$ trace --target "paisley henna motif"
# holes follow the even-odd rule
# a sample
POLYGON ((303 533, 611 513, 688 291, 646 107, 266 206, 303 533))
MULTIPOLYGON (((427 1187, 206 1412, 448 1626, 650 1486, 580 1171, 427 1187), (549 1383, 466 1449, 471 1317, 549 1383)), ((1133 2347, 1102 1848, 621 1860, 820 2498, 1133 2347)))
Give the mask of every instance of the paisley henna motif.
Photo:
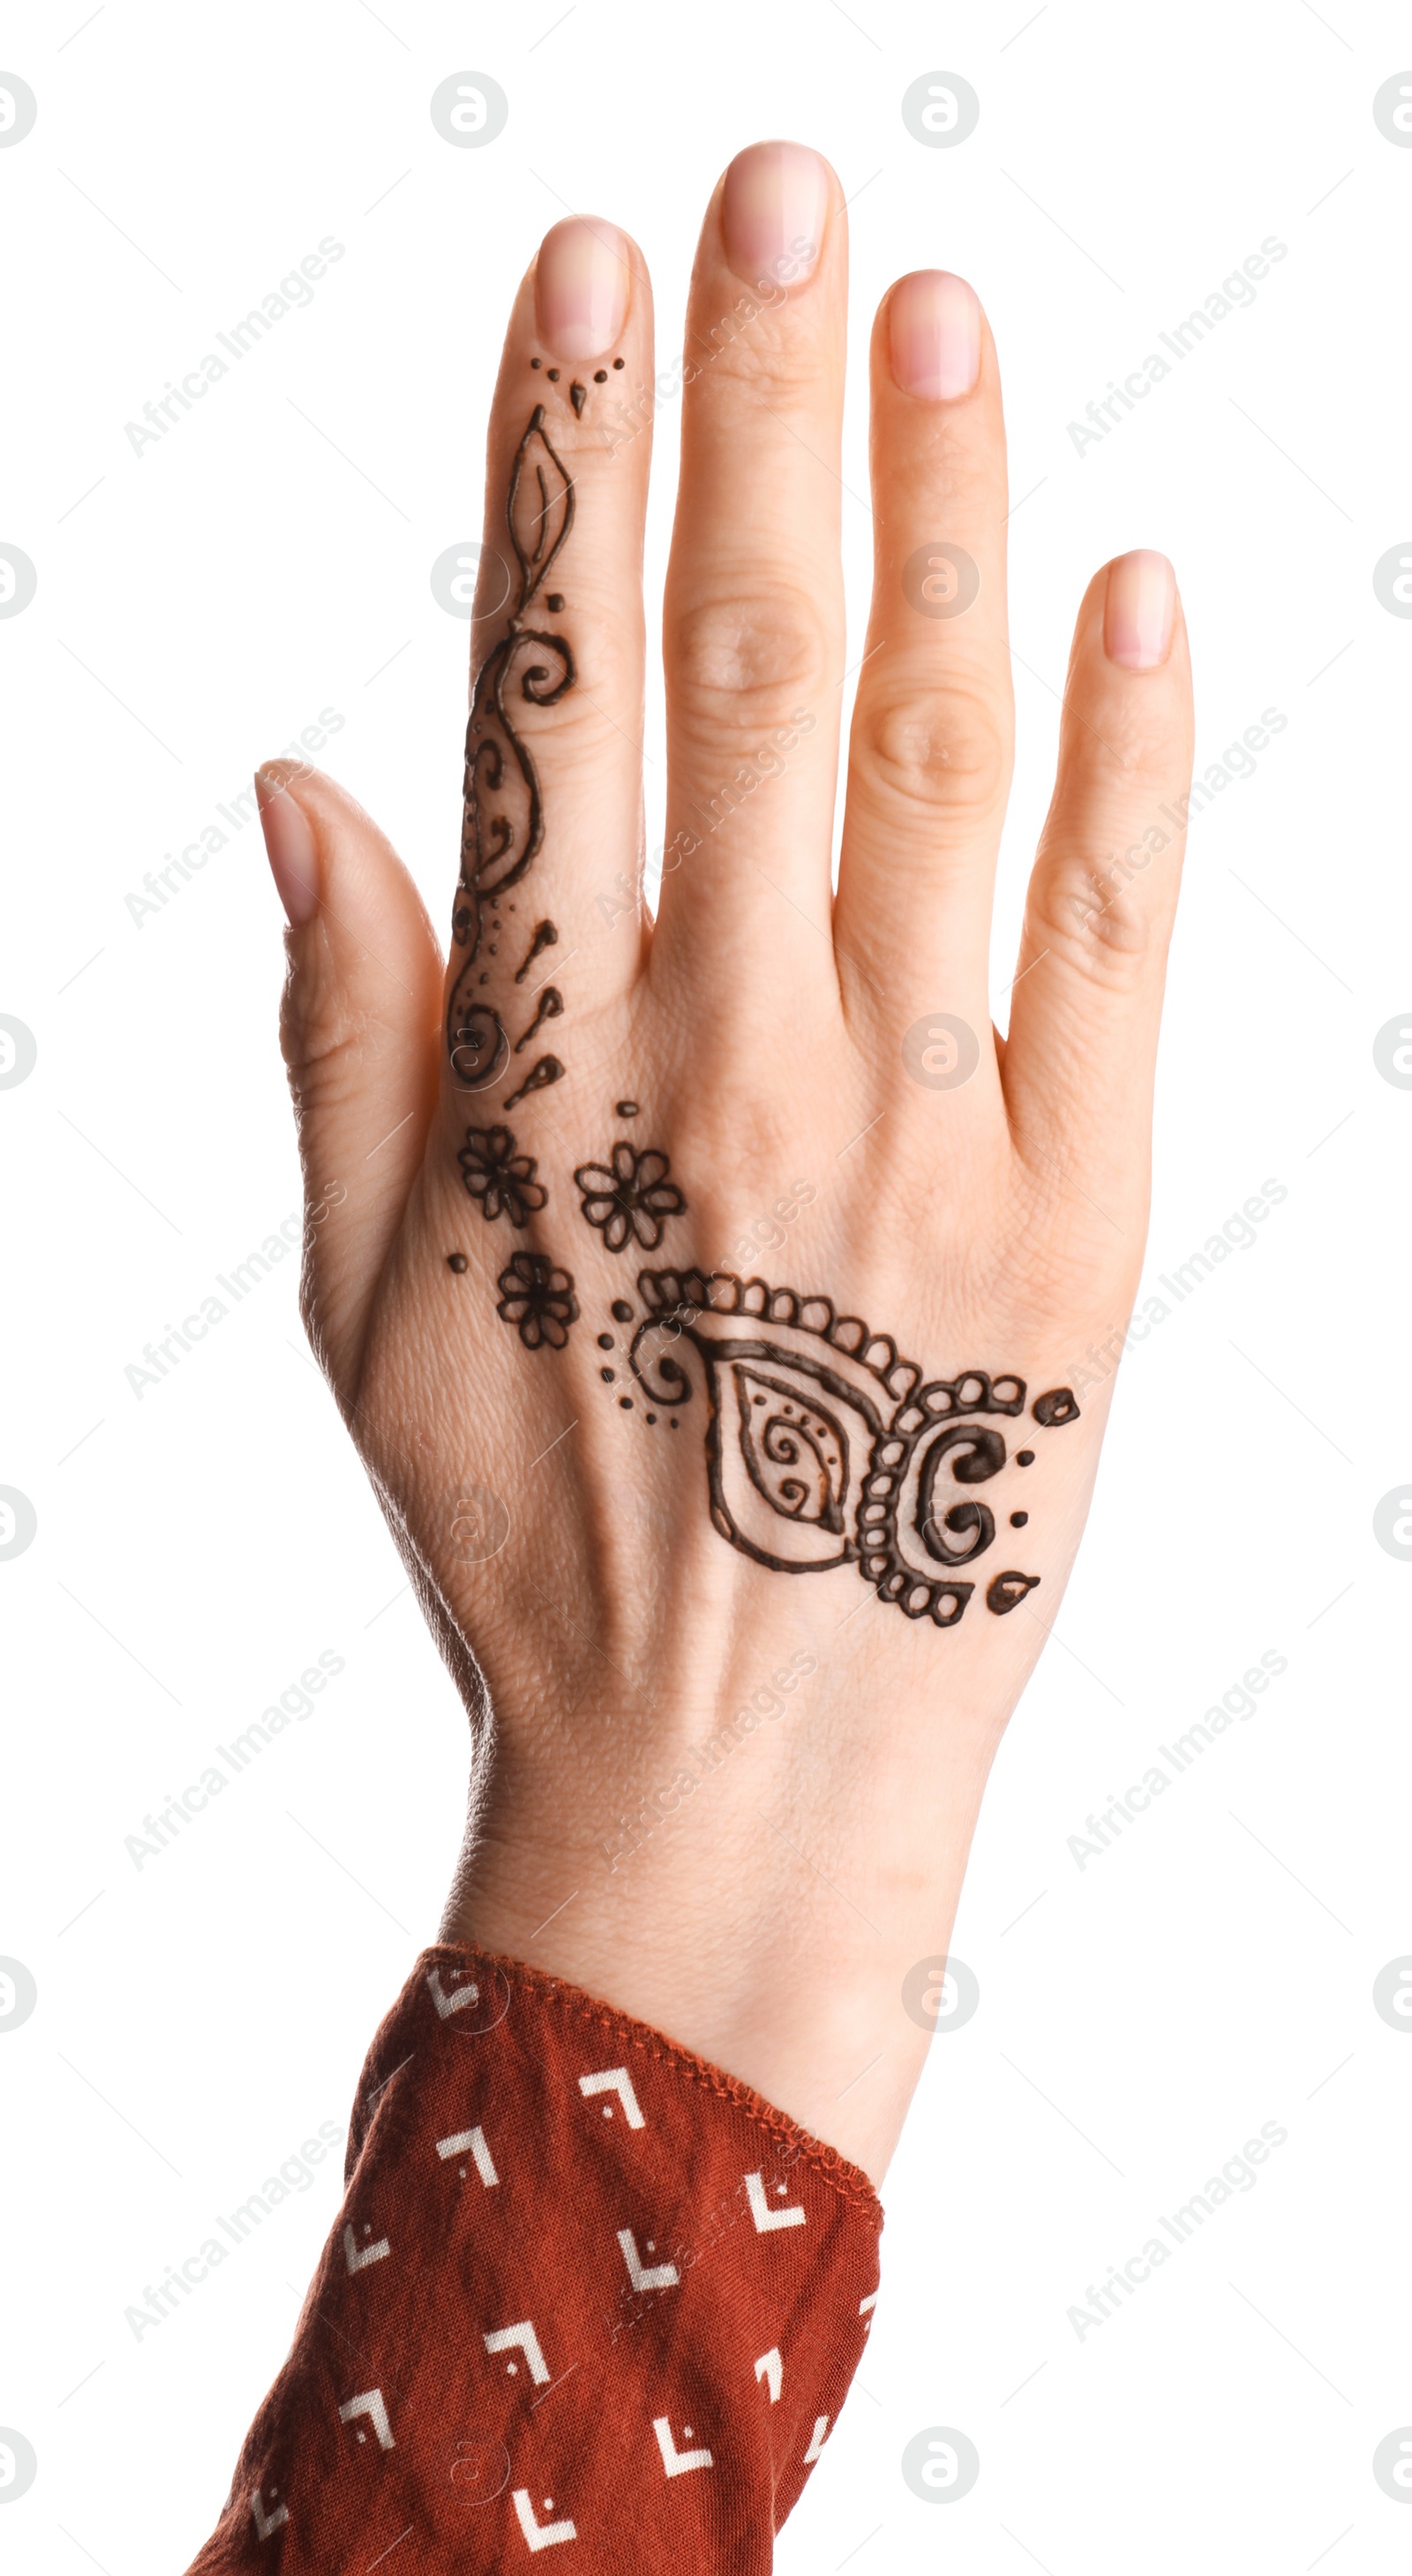
MULTIPOLYGON (((957 1624, 976 1586, 962 1574, 993 1548, 997 1513, 975 1493, 1013 1463, 1000 1422, 1023 1415, 1027 1390, 1021 1378, 975 1370, 949 1381, 922 1382, 922 1371, 858 1318, 837 1315, 831 1301, 723 1273, 642 1272, 637 1284, 646 1313, 631 1343, 630 1365, 651 1405, 678 1415, 700 1389, 705 1401, 704 1433, 711 1518, 728 1543, 773 1570, 800 1574, 852 1563, 883 1600, 943 1628, 957 1624)), ((1016 1608, 1040 1577, 1008 1570, 991 1578, 984 1599, 996 1616, 1016 1608)), ((1047 1430, 1075 1420, 1079 1409, 1069 1389, 1054 1389, 1036 1399, 1031 1418, 1047 1430)))

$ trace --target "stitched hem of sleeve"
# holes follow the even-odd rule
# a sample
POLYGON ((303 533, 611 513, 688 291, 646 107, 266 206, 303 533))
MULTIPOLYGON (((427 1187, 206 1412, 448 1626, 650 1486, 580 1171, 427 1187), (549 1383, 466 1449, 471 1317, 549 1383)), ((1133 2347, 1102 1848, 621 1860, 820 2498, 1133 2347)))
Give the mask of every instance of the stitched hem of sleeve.
POLYGON ((552 1996, 572 2017, 609 2028, 632 2046, 672 2065, 685 2078, 729 2100, 753 2122, 804 2159, 842 2197, 864 2211, 880 2229, 883 2222, 882 2204, 866 2173, 762 2097, 750 2086, 653 2028, 573 1984, 505 1954, 491 1952, 473 1943, 428 1945, 419 1955, 416 1968, 469 1959, 486 1963, 546 1998, 552 1996))

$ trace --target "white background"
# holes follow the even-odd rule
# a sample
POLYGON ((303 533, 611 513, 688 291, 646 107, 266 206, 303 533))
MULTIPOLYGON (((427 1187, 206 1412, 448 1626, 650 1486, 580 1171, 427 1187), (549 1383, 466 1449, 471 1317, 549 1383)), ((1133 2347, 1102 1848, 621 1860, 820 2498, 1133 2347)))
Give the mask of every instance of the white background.
MULTIPOLYGON (((338 2200, 336 2161, 140 2343, 123 2314, 324 2120, 344 2122, 368 2036, 436 1923, 461 1829, 465 1722, 297 1324, 292 1259, 140 1401, 124 1369, 298 1205, 293 1132, 275 1038, 280 918, 253 823, 140 927, 123 900, 325 706, 345 720, 324 758, 390 829, 442 920, 455 868, 467 633, 431 597, 431 562, 479 529, 482 424, 508 301, 541 231, 568 207, 615 216, 643 242, 657 282, 660 363, 674 357, 699 211, 730 154, 760 134, 810 139, 836 164, 851 206, 855 349, 891 276, 938 263, 975 281, 1000 340, 1012 446, 1013 621, 1021 742, 996 929, 999 997, 1050 774, 1071 615, 1092 568, 1134 543, 1174 556, 1193 638, 1201 769, 1272 706, 1286 727, 1194 829, 1163 1043, 1149 1293, 1268 1178, 1288 1197, 1127 1362, 1079 1572, 988 1793, 954 1947, 980 1978, 980 2011, 937 2044, 888 2185, 883 2291, 859 2384, 777 2554, 784 2571, 1094 2571, 1406 2567, 1412 2514, 1373 2482, 1373 2446, 1412 2415, 1405 2215, 1412 2038, 1373 2012, 1375 1972, 1409 1951, 1405 1606, 1412 1572, 1374 1542, 1373 1509, 1412 1467, 1405 1375, 1407 1094, 1378 1075, 1372 1039, 1411 999, 1403 749, 1412 627, 1377 604, 1372 566, 1412 530, 1406 470, 1409 152, 1375 129, 1372 94, 1412 60, 1405 10, 1303 5, 868 7, 528 5, 510 13, 438 0, 245 0, 242 7, 7 8, 0 57, 39 97, 34 133, 0 155, 6 282, 3 538, 38 566, 33 605, 0 627, 8 908, 0 1005, 35 1031, 37 1070, 3 1094, 8 1381, 0 1480, 33 1498, 38 1538, 0 1569, 9 1645, 1 1945, 38 1979, 38 2009, 0 2041, 7 2104, 0 2418, 34 2444, 40 2473, 0 2526, 18 2576, 180 2569, 210 2527, 338 2200), (137 1871, 123 1840, 326 1648, 347 1669, 180 1842, 137 1871), (328 234, 346 246, 314 297, 140 458, 123 428, 328 234), (1114 1847, 1080 1871, 1067 1840, 1269 1649, 1289 1670, 1114 1847), (1132 417, 1079 457, 1065 429, 1271 234, 1289 255, 1132 417), (1065 2313, 1268 2121, 1287 2143, 1121 2311, 1080 2341, 1065 2313), (435 84, 468 67, 495 75, 511 115, 492 147, 452 150, 427 115, 435 84), (901 123, 903 89, 937 67, 971 80, 982 118, 962 148, 924 149, 901 123), (938 2506, 904 2486, 903 2444, 935 2424, 964 2429, 982 2460, 971 2494, 938 2506)), ((851 637, 862 630, 869 552, 862 367, 850 397, 845 468, 851 637)), ((659 590, 676 461, 670 406, 660 421, 648 577, 659 590)), ((660 692, 653 691, 650 832, 660 839, 660 692)))

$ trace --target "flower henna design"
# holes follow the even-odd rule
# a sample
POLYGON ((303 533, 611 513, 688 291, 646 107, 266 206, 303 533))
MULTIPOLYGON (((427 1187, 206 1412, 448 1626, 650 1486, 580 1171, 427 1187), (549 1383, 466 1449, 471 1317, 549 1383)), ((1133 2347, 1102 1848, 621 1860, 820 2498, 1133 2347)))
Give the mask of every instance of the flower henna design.
MULTIPOLYGON (((650 1404, 677 1413, 701 1388, 710 1511, 714 1527, 730 1544, 772 1570, 798 1574, 852 1563, 883 1601, 943 1628, 957 1624, 976 1588, 969 1571, 996 1543, 1000 1475, 1034 1465, 1034 1448, 1009 1449, 1001 1423, 1024 1416, 1027 1388, 1020 1377, 969 1369, 953 1381, 931 1380, 858 1317, 838 1316, 830 1300, 725 1273, 640 1273, 637 1287, 647 1312, 632 1341, 629 1363, 650 1404)), ((991 1614, 1005 1616, 1040 1582, 1040 1576, 1008 1568, 993 1573, 983 1596, 991 1614)), ((1036 1397, 1029 1416, 1046 1433, 1078 1418, 1080 1408, 1066 1387, 1036 1397)), ((1025 1527, 1029 1513, 1010 1514, 1011 1527, 1025 1527)))
POLYGON ((582 1196, 582 1212, 586 1222, 600 1232, 607 1248, 616 1253, 633 1241, 646 1251, 658 1249, 666 1218, 686 1212, 685 1196, 669 1176, 669 1157, 658 1149, 637 1150, 622 1139, 613 1146, 611 1165, 590 1164, 577 1168, 574 1177, 582 1196))
POLYGON ((535 1178, 537 1167, 534 1157, 516 1153, 514 1136, 506 1126, 497 1124, 487 1128, 468 1128, 465 1142, 457 1156, 468 1192, 480 1205, 482 1215, 491 1222, 506 1214, 513 1226, 524 1227, 530 1214, 545 1207, 548 1192, 535 1178))
POLYGON ((497 1307, 498 1316, 517 1327, 522 1344, 530 1350, 546 1346, 562 1351, 567 1341, 569 1328, 579 1315, 572 1275, 541 1254, 517 1252, 497 1281, 501 1294, 497 1307))

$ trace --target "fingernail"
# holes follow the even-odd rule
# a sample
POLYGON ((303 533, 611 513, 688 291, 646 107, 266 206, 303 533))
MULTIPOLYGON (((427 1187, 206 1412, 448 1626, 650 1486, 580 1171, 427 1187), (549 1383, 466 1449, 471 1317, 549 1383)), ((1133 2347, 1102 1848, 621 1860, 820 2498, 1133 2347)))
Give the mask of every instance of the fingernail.
POLYGON ((829 204, 829 170, 822 158, 808 147, 788 142, 764 142, 741 151, 727 169, 722 200, 723 241, 729 266, 749 283, 796 283, 809 275, 818 261, 829 204))
POLYGON ((970 392, 977 381, 980 365, 981 309, 974 291, 964 279, 949 272, 925 271, 910 274, 895 285, 889 303, 889 344, 892 373, 899 389, 927 400, 953 399, 970 392))
POLYGON ((1174 630, 1176 586, 1172 563, 1160 552, 1139 548, 1114 560, 1109 567, 1104 618, 1104 647, 1109 660, 1123 668, 1142 672, 1160 666, 1168 656, 1174 630))
POLYGON ((535 272, 536 329, 551 353, 570 362, 585 362, 606 354, 622 334, 630 300, 631 273, 626 242, 617 227, 599 218, 570 217, 552 227, 541 244, 535 272))
POLYGON ((292 929, 305 927, 317 908, 319 896, 316 846, 312 829, 304 811, 278 778, 263 770, 256 773, 255 786, 266 850, 275 884, 292 929))

